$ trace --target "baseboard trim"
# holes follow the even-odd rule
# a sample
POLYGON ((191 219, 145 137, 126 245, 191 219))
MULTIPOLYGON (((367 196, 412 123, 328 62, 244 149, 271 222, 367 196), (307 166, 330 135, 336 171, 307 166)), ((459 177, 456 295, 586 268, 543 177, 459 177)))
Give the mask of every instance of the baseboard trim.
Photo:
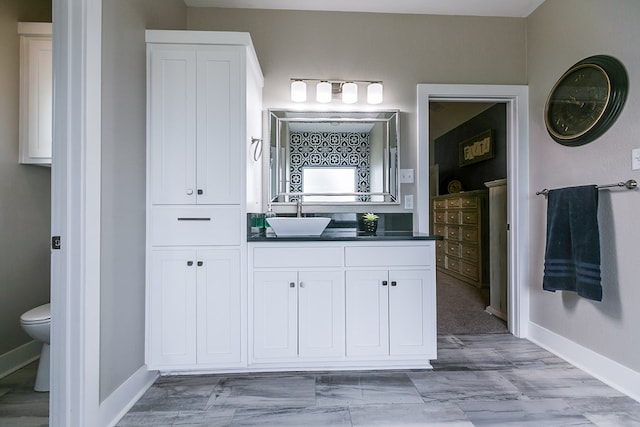
POLYGON ((160 374, 156 371, 149 371, 146 365, 143 365, 119 387, 100 404, 99 413, 100 425, 107 426, 115 426, 119 420, 123 417, 154 382, 160 374))
POLYGON ((640 402, 640 373, 622 365, 617 362, 551 331, 530 321, 527 339, 546 349, 605 383, 635 400, 640 402))
POLYGON ((40 355, 43 343, 33 340, 5 353, 0 356, 0 379, 10 374, 32 362, 38 359, 40 355))

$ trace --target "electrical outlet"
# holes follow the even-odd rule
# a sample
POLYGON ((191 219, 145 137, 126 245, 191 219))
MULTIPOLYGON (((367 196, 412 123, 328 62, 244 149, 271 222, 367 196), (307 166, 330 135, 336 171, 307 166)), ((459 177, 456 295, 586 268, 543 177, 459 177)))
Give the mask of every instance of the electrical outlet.
POLYGON ((400 183, 413 183, 414 181, 414 170, 412 169, 400 169, 400 183))
POLYGON ((413 209, 414 205, 414 200, 413 195, 405 195, 404 198, 404 208, 407 209, 413 209))
POLYGON ((640 148, 637 148, 632 150, 632 170, 636 170, 640 169, 640 148))

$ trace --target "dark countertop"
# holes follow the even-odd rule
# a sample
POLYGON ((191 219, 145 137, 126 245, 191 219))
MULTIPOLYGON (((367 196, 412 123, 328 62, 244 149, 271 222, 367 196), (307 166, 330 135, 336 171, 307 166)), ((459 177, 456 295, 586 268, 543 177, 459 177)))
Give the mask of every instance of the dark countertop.
POLYGON ((249 233, 247 237, 247 242, 274 242, 278 241, 289 242, 320 241, 400 241, 423 240, 442 240, 443 236, 431 235, 424 233, 416 233, 409 231, 379 231, 374 235, 366 234, 355 229, 335 228, 328 228, 319 236, 292 236, 278 237, 272 232, 264 234, 258 233, 249 233))

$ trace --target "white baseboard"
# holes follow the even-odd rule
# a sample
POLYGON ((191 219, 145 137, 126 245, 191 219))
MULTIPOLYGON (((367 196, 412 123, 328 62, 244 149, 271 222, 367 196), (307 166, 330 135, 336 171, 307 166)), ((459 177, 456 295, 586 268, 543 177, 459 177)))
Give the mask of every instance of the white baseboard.
POLYGON ((159 375, 157 371, 149 371, 146 365, 144 365, 138 370, 100 404, 99 413, 100 425, 107 426, 114 426, 130 409, 155 381, 159 375))
POLYGON ((610 386, 640 402, 640 373, 622 365, 617 362, 576 343, 530 321, 527 339, 546 349, 610 386))
POLYGON ((2 378, 38 359, 40 355, 42 347, 42 343, 34 340, 1 355, 0 356, 0 378, 2 378))

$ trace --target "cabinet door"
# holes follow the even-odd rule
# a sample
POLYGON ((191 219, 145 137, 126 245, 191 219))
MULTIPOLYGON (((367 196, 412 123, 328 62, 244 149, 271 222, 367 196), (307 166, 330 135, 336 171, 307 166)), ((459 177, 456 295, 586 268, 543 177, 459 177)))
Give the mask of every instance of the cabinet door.
POLYGON ((311 271, 307 272, 299 272, 298 309, 298 325, 299 357, 321 357, 344 356, 345 350, 345 309, 344 282, 343 273, 339 271, 311 271))
POLYGON ((192 250, 153 250, 151 256, 149 294, 149 362, 151 366, 196 364, 196 252, 192 250))
POLYGON ((389 351, 388 276, 387 270, 377 271, 346 271, 346 338, 347 356, 372 356, 387 355, 389 351))
POLYGON ((148 126, 150 159, 151 201, 154 204, 195 204, 197 195, 196 169, 196 53, 193 47, 177 45, 167 46, 151 45, 149 55, 149 122, 148 126))
POLYGON ((244 171, 240 156, 241 145, 249 142, 240 140, 241 131, 242 103, 240 56, 242 51, 234 47, 200 47, 197 56, 197 204, 239 204, 244 171))
POLYGON ((241 315, 240 272, 240 255, 238 250, 198 250, 197 258, 197 364, 234 363, 241 361, 241 315))
POLYGON ((426 355, 435 357, 436 340, 435 329, 435 277, 432 269, 407 271, 395 270, 389 271, 389 321, 390 355, 426 355))
POLYGON ((22 36, 21 41, 21 73, 20 150, 20 163, 51 164, 52 142, 52 38, 22 36))
POLYGON ((293 358, 297 356, 297 272, 255 272, 253 288, 253 353, 255 359, 272 359, 293 358))

